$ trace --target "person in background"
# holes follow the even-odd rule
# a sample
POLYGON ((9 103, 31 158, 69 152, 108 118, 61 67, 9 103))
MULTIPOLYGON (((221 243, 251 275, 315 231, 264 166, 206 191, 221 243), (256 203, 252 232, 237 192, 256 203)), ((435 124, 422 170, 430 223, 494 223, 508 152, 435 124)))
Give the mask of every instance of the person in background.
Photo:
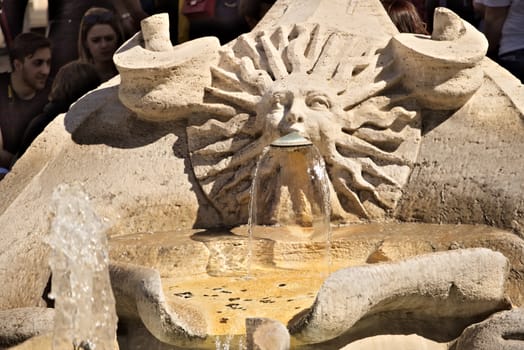
MULTIPOLYGON (((206 36, 216 36, 222 45, 230 41, 235 39, 240 35, 249 31, 251 29, 239 12, 239 6, 240 0, 216 0, 214 12, 212 15, 195 16, 184 12, 184 6, 182 6, 182 13, 189 21, 189 38, 190 40, 206 36)), ((188 0, 180 0, 184 3, 192 3, 188 0)))
POLYGON ((49 90, 49 77, 51 61, 51 42, 43 36, 36 33, 29 32, 20 34, 13 40, 13 45, 10 51, 10 58, 13 72, 0 74, 0 128, 2 135, 2 148, 0 152, 0 168, 10 169, 15 155, 19 150, 23 135, 29 123, 40 113, 47 102, 47 97, 49 90))
POLYGON ((475 15, 478 20, 478 22, 477 29, 478 29, 482 32, 484 32, 484 17, 485 7, 483 1, 484 0, 473 0, 473 7, 475 15))
POLYGON ((23 31, 25 13, 28 0, 0 0, 0 5, 5 12, 5 16, 7 20, 7 25, 9 29, 10 35, 14 38, 23 31))
POLYGON ((123 34, 119 20, 112 11, 102 8, 94 8, 88 10, 84 15, 81 22, 78 40, 78 55, 81 62, 89 63, 94 66, 102 81, 106 81, 118 74, 112 58, 114 53, 123 42, 123 34))
MULTIPOLYGON (((75 44, 77 39, 81 20, 84 13, 91 7, 102 7, 115 11, 120 19, 127 38, 140 30, 140 21, 149 15, 142 9, 140 0, 47 0, 48 9, 47 14, 48 24, 46 30, 46 36, 50 39, 53 44, 53 56, 51 76, 55 75, 60 67, 69 62, 77 59, 77 49, 75 44)), ((6 24, 10 37, 14 37, 22 32, 24 28, 25 15, 29 1, 27 0, 0 0, 0 6, 7 20, 6 24)), ((160 0, 150 0, 156 2, 160 0)))
MULTIPOLYGON (((2 162, 1 159, 5 151, 3 151, 3 140, 1 130, 0 128, 0 163, 2 162)), ((9 171, 9 169, 4 167, 1 167, 0 165, 0 180, 2 180, 9 171)))
MULTIPOLYGON (((142 2, 139 0, 111 0, 114 7, 115 11, 120 18, 124 34, 124 38, 127 39, 134 35, 136 32, 140 31, 140 21, 150 15, 144 10, 142 2)), ((154 1, 155 3, 158 1, 154 1)))
POLYGON ((264 16, 266 13, 277 0, 240 0, 239 7, 239 12, 241 16, 248 24, 252 30, 264 16))
POLYGON ((513 74, 524 84, 524 0, 483 0, 484 10, 484 32, 489 42, 488 55, 513 74))
POLYGON ((392 21, 401 33, 409 33, 429 35, 426 27, 426 23, 421 18, 415 6, 412 2, 405 0, 383 0, 382 3, 392 21))
POLYGON ((67 63, 78 59, 77 40, 79 35, 80 23, 85 12, 92 7, 101 7, 109 9, 114 9, 110 0, 84 0, 80 1, 62 0, 48 0, 48 17, 47 36, 53 42, 52 76, 56 75, 59 69, 67 63))
POLYGON ((77 61, 72 61, 63 66, 57 74, 53 82, 49 96, 49 101, 45 106, 42 113, 32 120, 26 129, 21 144, 19 151, 16 156, 16 160, 24 153, 34 140, 57 115, 67 112, 70 106, 86 93, 100 86, 101 80, 94 66, 88 63, 77 61))

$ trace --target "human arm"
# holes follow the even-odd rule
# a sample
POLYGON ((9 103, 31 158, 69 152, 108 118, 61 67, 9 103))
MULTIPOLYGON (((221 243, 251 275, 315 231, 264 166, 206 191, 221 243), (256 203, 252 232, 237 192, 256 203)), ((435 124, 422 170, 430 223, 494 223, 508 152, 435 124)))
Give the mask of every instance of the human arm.
POLYGON ((481 19, 484 19, 485 7, 484 3, 480 0, 474 0, 472 4, 473 8, 474 11, 477 17, 481 19))
POLYGON ((502 29, 509 10, 509 5, 507 6, 496 7, 485 3, 484 8, 484 33, 489 43, 488 54, 489 57, 497 57, 497 55, 501 37, 502 29))
POLYGON ((140 21, 145 18, 149 16, 142 8, 139 0, 112 0, 112 3, 116 11, 120 17, 122 25, 125 31, 126 37, 130 37, 132 35, 137 31, 140 30, 140 21))
POLYGON ((1 130, 0 131, 0 180, 5 176, 6 172, 7 171, 4 171, 9 169, 12 161, 13 155, 9 152, 3 149, 3 142, 1 130))

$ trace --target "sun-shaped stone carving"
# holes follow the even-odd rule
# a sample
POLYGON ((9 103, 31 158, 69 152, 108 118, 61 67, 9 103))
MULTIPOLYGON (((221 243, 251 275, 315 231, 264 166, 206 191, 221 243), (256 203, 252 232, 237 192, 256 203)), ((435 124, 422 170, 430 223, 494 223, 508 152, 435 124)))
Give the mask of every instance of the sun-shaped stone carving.
POLYGON ((411 171, 411 166, 416 157, 420 140, 420 114, 413 99, 394 88, 400 76, 395 71, 392 57, 384 51, 369 47, 365 38, 357 37, 313 24, 300 24, 280 27, 273 31, 245 34, 221 50, 219 63, 212 68, 213 83, 206 90, 204 110, 209 111, 191 119, 187 131, 191 161, 197 179, 212 203, 222 214, 225 222, 233 225, 247 222, 250 191, 255 166, 261 153, 275 139, 295 131, 314 143, 324 159, 330 181, 332 218, 382 218, 394 209, 411 171))

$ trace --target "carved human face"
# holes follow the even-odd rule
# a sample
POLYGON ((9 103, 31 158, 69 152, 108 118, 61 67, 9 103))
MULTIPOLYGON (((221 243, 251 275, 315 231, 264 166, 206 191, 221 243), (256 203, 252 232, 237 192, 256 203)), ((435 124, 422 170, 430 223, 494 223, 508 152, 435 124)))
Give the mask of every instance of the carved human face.
POLYGON ((329 183, 332 218, 375 218, 389 215, 397 204, 411 170, 411 165, 417 154, 420 141, 420 114, 417 107, 406 98, 387 91, 398 82, 390 56, 367 46, 365 38, 352 37, 310 24, 278 27, 272 32, 252 32, 221 53, 221 61, 212 69, 213 80, 207 91, 210 103, 205 107, 210 113, 208 121, 201 125, 199 120, 188 128, 189 149, 196 177, 209 198, 220 211, 227 222, 233 224, 246 221, 253 174, 270 178, 274 175, 273 168, 257 162, 273 141, 292 132, 297 132, 315 145, 326 166, 329 183), (209 140, 202 142, 202 135, 206 135, 209 140), (393 69, 384 75, 385 69, 393 69))
POLYGON ((95 24, 88 32, 86 36, 86 45, 95 63, 100 63, 112 60, 112 57, 117 48, 117 34, 109 24, 95 24))
POLYGON ((322 135, 326 135, 334 126, 341 122, 336 120, 341 114, 341 110, 335 98, 335 91, 326 84, 321 82, 313 84, 304 83, 307 79, 307 74, 300 78, 294 77, 293 81, 287 79, 277 82, 269 92, 264 96, 259 112, 259 116, 266 116, 266 131, 278 137, 286 135, 292 132, 297 132, 306 138, 317 144, 322 140, 322 135))

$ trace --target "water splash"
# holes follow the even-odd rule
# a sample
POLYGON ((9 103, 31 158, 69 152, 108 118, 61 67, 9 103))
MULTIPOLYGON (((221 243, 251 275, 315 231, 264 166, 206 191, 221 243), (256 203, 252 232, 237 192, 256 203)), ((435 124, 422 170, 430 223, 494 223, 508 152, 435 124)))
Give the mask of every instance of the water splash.
POLYGON ((265 158, 266 155, 270 148, 268 145, 262 152, 256 164, 253 176, 253 181, 251 185, 250 194, 249 210, 248 227, 248 241, 247 264, 247 273, 246 278, 252 278, 251 273, 252 264, 253 260, 253 244, 254 240, 253 231, 254 228, 257 224, 256 218, 257 208, 256 200, 255 200, 258 196, 258 183, 257 183, 259 168, 260 168, 261 160, 265 158))
POLYGON ((224 335, 222 336, 216 336, 215 339, 215 349, 218 350, 245 350, 247 349, 245 345, 245 337, 243 336, 224 335))
POLYGON ((111 350, 115 349, 117 320, 114 298, 111 287, 108 269, 109 259, 105 231, 107 227, 94 211, 80 185, 59 185, 53 193, 52 204, 54 217, 51 224, 51 232, 47 242, 53 250, 49 262, 52 272, 52 289, 50 295, 55 301, 55 322, 53 340, 53 349, 63 349, 70 348, 86 350, 111 350))
POLYGON ((330 217, 331 213, 329 181, 323 157, 314 145, 299 136, 292 137, 288 135, 277 140, 263 151, 256 165, 252 183, 248 225, 249 234, 248 259, 248 278, 251 269, 255 229, 263 227, 266 231, 271 230, 281 238, 313 241, 326 245, 326 265, 328 273, 331 268, 331 234, 330 217))

